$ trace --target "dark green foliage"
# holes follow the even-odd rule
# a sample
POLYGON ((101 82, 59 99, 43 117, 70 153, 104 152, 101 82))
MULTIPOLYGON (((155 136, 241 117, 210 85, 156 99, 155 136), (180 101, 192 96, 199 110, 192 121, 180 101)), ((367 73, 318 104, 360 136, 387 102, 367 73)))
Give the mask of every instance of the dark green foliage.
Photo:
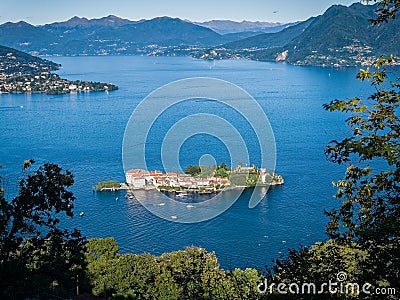
MULTIPOLYGON (((393 66, 399 61, 392 56, 382 57, 375 61, 373 70, 361 69, 357 77, 361 80, 370 81, 376 91, 366 100, 357 97, 349 100, 335 100, 323 107, 329 111, 340 111, 349 115, 346 121, 350 134, 342 140, 333 140, 326 149, 327 158, 336 164, 347 164, 345 177, 334 184, 338 189, 336 196, 340 201, 340 207, 326 213, 330 219, 327 228, 327 234, 331 239, 324 243, 317 243, 309 249, 291 250, 287 258, 278 260, 272 280, 287 282, 312 282, 320 284, 330 279, 334 280, 337 272, 345 272, 348 276, 348 281, 363 284, 367 282, 375 287, 387 287, 399 289, 400 267, 400 153, 400 85, 397 67, 393 66)), ((362 294, 358 297, 370 299, 398 299, 397 295, 372 295, 362 294)), ((395 1, 380 1, 377 7, 383 7, 395 1)), ((351 298, 355 295, 330 295, 339 298, 351 298)), ((378 15, 377 23, 381 22, 378 15)))
POLYGON ((218 168, 216 171, 215 169, 214 176, 216 176, 224 178, 228 177, 229 175, 228 171, 224 168, 218 168))
POLYGON ((289 250, 289 255, 285 258, 277 259, 275 267, 273 269, 274 275, 270 280, 277 283, 282 282, 287 284, 294 283, 302 284, 303 283, 313 283, 319 288, 322 284, 330 281, 335 282, 337 278, 336 277, 339 272, 345 272, 348 278, 349 282, 361 282, 361 273, 360 266, 368 257, 368 253, 355 244, 344 245, 333 240, 330 240, 324 243, 317 243, 310 248, 301 247, 299 250, 289 250))
POLYGON ((104 188, 118 188, 120 187, 120 183, 114 180, 108 180, 110 181, 106 181, 98 182, 100 183, 96 186, 96 190, 102 190, 104 188))
POLYGON ((222 177, 223 178, 227 178, 229 175, 228 168, 225 163, 226 162, 220 162, 222 163, 218 166, 216 166, 216 170, 214 172, 214 176, 222 177))
POLYGON ((85 252, 86 260, 91 263, 97 260, 102 259, 110 260, 116 258, 119 252, 119 248, 114 238, 100 238, 98 239, 92 238, 87 241, 85 248, 85 252))
MULTIPOLYGON (((43 164, 38 170, 22 179, 19 184, 19 193, 12 201, 8 201, 0 194, 0 299, 16 299, 37 296, 47 298, 57 295, 65 297, 73 295, 76 280, 76 276, 80 274, 83 280, 84 259, 83 248, 84 239, 76 228, 71 231, 60 229, 59 225, 60 221, 59 217, 62 213, 72 218, 73 202, 75 198, 67 188, 73 184, 73 175, 68 171, 62 172, 61 168, 54 164, 43 164)), ((24 169, 28 169, 34 160, 24 162, 24 169)))
POLYGON ((347 101, 337 100, 324 107, 331 111, 340 110, 352 115, 346 120, 352 131, 352 135, 341 141, 334 141, 328 146, 326 153, 331 160, 339 164, 351 162, 361 162, 364 166, 359 166, 353 163, 348 166, 345 178, 335 184, 338 188, 337 198, 342 199, 342 206, 340 210, 330 213, 332 221, 329 225, 329 233, 332 238, 356 239, 362 242, 373 241, 380 243, 385 243, 392 240, 398 235, 400 206, 400 145, 399 141, 400 133, 400 125, 399 110, 400 98, 399 83, 392 82, 389 90, 381 84, 388 79, 386 69, 380 69, 383 65, 393 62, 391 58, 387 59, 381 58, 376 65, 378 70, 372 73, 368 70, 361 70, 358 76, 361 80, 371 80, 377 91, 369 98, 374 104, 368 108, 359 97, 347 101), (386 164, 382 167, 371 167, 369 163, 378 158, 386 164), (338 220, 339 216, 342 220, 344 232, 340 231, 338 220))
POLYGON ((346 242, 355 241, 370 254, 370 258, 362 266, 366 280, 377 285, 397 286, 400 275, 400 236, 399 232, 400 224, 400 119, 399 115, 400 95, 400 85, 398 77, 386 84, 394 74, 389 74, 390 66, 396 61, 392 57, 386 58, 381 57, 375 64, 375 71, 361 70, 358 76, 359 80, 369 80, 376 89, 369 99, 372 105, 367 106, 360 98, 355 98, 345 101, 337 99, 324 107, 331 111, 342 111, 351 115, 346 121, 353 134, 340 141, 333 141, 328 147, 326 152, 330 160, 339 164, 349 163, 345 177, 334 184, 339 188, 336 197, 341 201, 341 208, 326 213, 330 218, 327 229, 328 235, 332 238, 346 242), (373 160, 380 160, 378 164, 373 160))
POLYGON ((261 295, 257 291, 257 286, 262 280, 260 273, 254 269, 241 270, 237 269, 232 272, 228 272, 220 269, 218 261, 214 253, 210 253, 203 249, 195 247, 189 247, 184 250, 164 254, 158 257, 147 254, 138 255, 126 254, 118 254, 118 246, 113 238, 105 239, 90 239, 86 246, 87 251, 88 273, 95 295, 106 296, 110 299, 234 299, 260 299, 261 295))
POLYGON ((374 24, 379 24, 384 22, 388 23, 390 19, 395 19, 397 13, 400 8, 400 1, 398 0, 385 0, 381 1, 377 0, 362 0, 367 3, 374 2, 378 2, 377 7, 377 14, 378 16, 371 20, 374 24))
POLYGON ((197 165, 191 166, 193 165, 188 165, 185 170, 185 171, 186 174, 190 174, 192 176, 196 176, 200 174, 201 172, 201 167, 197 165))
POLYGON ((218 169, 222 169, 227 170, 227 166, 226 166, 225 162, 221 162, 220 167, 219 165, 218 169))

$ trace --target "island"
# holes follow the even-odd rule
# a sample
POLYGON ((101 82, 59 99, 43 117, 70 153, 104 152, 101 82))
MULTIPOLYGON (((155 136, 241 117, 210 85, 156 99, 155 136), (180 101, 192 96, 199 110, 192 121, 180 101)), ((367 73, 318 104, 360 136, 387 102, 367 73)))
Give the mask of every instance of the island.
POLYGON ((258 168, 254 165, 250 166, 244 166, 240 164, 235 168, 228 168, 224 162, 219 165, 211 167, 207 166, 187 166, 185 172, 170 172, 164 173, 160 171, 149 171, 142 169, 134 169, 126 171, 126 181, 125 186, 129 189, 150 189, 154 188, 162 192, 181 192, 199 193, 201 194, 218 192, 233 188, 249 188, 257 186, 272 186, 284 184, 284 178, 280 175, 276 174, 272 171, 267 172, 266 168, 258 168))
POLYGON ((105 181, 99 182, 97 186, 92 188, 94 191, 94 189, 97 191, 104 191, 106 190, 115 191, 121 188, 121 184, 117 181, 113 180, 108 180, 110 181, 105 181))
POLYGON ((102 91, 107 92, 117 90, 117 86, 111 83, 106 83, 77 80, 73 81, 61 78, 58 74, 52 73, 60 68, 60 65, 48 60, 33 56, 23 52, 8 47, 0 46, 0 94, 14 93, 12 94, 30 93, 62 94, 86 92, 95 92, 102 91))

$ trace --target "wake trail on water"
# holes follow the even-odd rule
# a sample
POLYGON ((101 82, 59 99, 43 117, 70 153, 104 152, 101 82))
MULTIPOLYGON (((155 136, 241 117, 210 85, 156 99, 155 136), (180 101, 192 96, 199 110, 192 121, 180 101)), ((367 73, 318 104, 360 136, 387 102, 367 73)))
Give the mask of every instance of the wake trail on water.
POLYGON ((0 106, 0 110, 15 109, 21 109, 23 108, 22 104, 21 106, 0 106))

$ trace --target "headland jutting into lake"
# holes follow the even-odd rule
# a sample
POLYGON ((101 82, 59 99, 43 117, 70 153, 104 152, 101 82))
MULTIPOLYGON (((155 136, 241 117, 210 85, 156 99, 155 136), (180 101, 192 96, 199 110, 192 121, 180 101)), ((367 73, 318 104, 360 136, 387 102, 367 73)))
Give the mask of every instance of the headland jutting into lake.
POLYGON ((42 59, 17 50, 16 49, 0 46, 0 94, 29 94, 33 93, 60 94, 87 92, 95 92, 102 91, 107 92, 117 90, 119 86, 109 83, 75 80, 73 81, 62 78, 57 74, 50 73, 59 69, 61 65, 48 60, 42 59))

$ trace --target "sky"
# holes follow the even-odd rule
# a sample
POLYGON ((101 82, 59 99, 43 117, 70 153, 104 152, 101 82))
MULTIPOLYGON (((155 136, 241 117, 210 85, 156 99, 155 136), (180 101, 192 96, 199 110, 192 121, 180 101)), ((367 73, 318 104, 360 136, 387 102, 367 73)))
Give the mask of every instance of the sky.
POLYGON ((146 0, 70 0, 66 1, 52 0, 1 0, 0 23, 23 21, 36 25, 67 20, 74 16, 93 18, 100 18, 111 14, 132 20, 149 19, 160 16, 177 17, 194 21, 204 21, 216 19, 240 21, 244 20, 253 21, 265 21, 286 23, 296 21, 305 20, 310 17, 320 15, 333 4, 340 4, 348 6, 358 0, 228 0, 146 0))

